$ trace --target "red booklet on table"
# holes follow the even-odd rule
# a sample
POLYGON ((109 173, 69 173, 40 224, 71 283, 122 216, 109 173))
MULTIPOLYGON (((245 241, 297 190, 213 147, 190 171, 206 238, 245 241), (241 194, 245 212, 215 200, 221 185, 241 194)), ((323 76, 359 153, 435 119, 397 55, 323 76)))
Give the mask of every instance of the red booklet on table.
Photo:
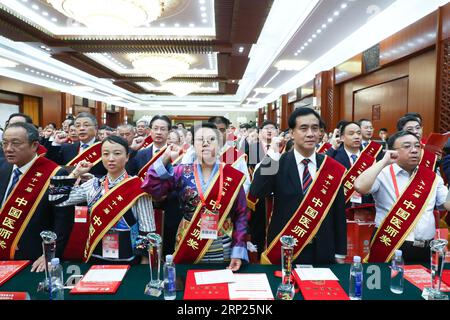
POLYGON ((0 261, 0 286, 10 279, 20 271, 26 267, 30 262, 29 260, 24 261, 20 260, 16 261, 12 260, 14 261, 0 261))
POLYGON ((341 286, 340 287, 339 281, 332 280, 310 281, 302 281, 295 270, 293 272, 294 278, 300 290, 302 295, 305 300, 350 300, 347 294, 341 286))
POLYGON ((126 273, 130 267, 129 265, 93 265, 89 270, 84 276, 70 292, 72 294, 114 294, 118 289, 126 273))
POLYGON ((231 298, 229 296, 228 283, 215 284, 201 285, 196 285, 195 272, 209 271, 211 270, 190 270, 187 272, 185 285, 184 300, 228 300, 231 298))
MULTIPOLYGON (((430 287, 431 281, 431 277, 430 270, 425 267, 421 265, 409 265, 404 267, 404 278, 417 287, 422 290, 426 287, 430 287)), ((442 279, 443 281, 441 284, 441 292, 450 292, 450 280, 449 278, 450 274, 448 273, 450 270, 444 270, 442 279)))

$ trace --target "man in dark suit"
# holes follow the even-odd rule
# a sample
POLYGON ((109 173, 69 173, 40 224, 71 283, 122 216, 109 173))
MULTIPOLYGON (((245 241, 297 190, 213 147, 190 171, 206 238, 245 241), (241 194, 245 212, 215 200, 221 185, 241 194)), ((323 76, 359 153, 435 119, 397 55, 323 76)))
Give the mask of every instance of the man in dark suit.
MULTIPOLYGON (((46 157, 60 165, 66 165, 80 154, 97 142, 97 129, 98 127, 96 118, 93 114, 83 112, 77 115, 75 119, 75 127, 80 141, 73 143, 67 143, 69 136, 65 133, 61 133, 57 134, 52 144, 49 145, 46 157)), ((97 177, 100 177, 106 175, 107 171, 100 160, 89 172, 97 177)))
MULTIPOLYGON (((362 139, 361 128, 359 124, 355 122, 346 122, 342 124, 340 131, 340 141, 342 141, 341 147, 337 149, 332 148, 327 151, 327 155, 333 158, 344 166, 347 170, 351 168, 360 156, 362 150, 361 147, 362 139)), ((373 199, 371 195, 363 195, 355 194, 349 202, 348 201, 347 207, 351 207, 353 201, 354 206, 358 206, 362 204, 372 204, 374 203, 373 199)))
POLYGON ((137 175, 140 170, 153 158, 154 154, 166 146, 169 133, 171 127, 171 123, 170 119, 166 116, 156 115, 152 119, 150 123, 150 134, 153 140, 153 144, 149 147, 130 154, 130 159, 127 164, 127 172, 131 175, 137 175))
MULTIPOLYGON (((39 157, 39 162, 52 162, 49 160, 38 156, 36 152, 39 144, 39 135, 37 130, 33 125, 26 123, 15 123, 8 126, 3 137, 3 146, 6 158, 0 159, 0 176, 3 177, 0 181, 0 199, 1 203, 0 216, 3 228, 12 216, 12 211, 6 212, 5 205, 9 195, 14 194, 14 187, 19 185, 23 176, 30 170, 34 169, 34 164, 39 157)), ((48 199, 48 192, 47 190, 40 200, 19 241, 15 252, 14 259, 19 260, 36 260, 33 265, 32 271, 43 271, 45 264, 42 254, 42 249, 40 233, 45 230, 52 230, 57 234, 56 255, 61 257, 70 233, 74 216, 74 212, 73 207, 63 208, 57 208, 50 205, 48 199)), ((55 174, 60 175, 68 175, 62 168, 55 174)), ((29 215, 32 211, 21 213, 29 215)))
MULTIPOLYGON (((303 191, 304 186, 308 191, 309 186, 313 184, 317 174, 316 172, 325 159, 324 155, 314 153, 319 138, 321 117, 313 110, 308 108, 298 108, 290 115, 289 124, 295 144, 294 151, 285 153, 280 158, 276 138, 273 142, 267 156, 263 160, 260 167, 256 170, 250 193, 258 197, 263 198, 274 193, 274 210, 268 231, 268 243, 271 243, 282 230, 293 216, 301 203, 307 191, 303 191)), ((295 263, 320 264, 343 263, 347 250, 345 207, 343 190, 341 185, 335 198, 314 238, 302 250, 295 263)))

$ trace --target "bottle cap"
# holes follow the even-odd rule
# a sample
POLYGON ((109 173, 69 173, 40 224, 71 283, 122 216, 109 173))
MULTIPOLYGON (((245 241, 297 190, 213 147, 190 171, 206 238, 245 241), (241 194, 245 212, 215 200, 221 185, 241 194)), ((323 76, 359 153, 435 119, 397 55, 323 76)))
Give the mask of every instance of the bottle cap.
POLYGON ((52 258, 51 262, 51 266, 52 264, 54 266, 59 264, 60 262, 59 258, 52 258))
POLYGON ((361 261, 361 257, 359 256, 354 256, 353 261, 355 263, 360 263, 361 261))
POLYGON ((173 261, 173 255, 166 255, 166 262, 168 263, 172 263, 173 261))
POLYGON ((395 257, 402 257, 402 251, 400 250, 396 250, 395 253, 395 257))

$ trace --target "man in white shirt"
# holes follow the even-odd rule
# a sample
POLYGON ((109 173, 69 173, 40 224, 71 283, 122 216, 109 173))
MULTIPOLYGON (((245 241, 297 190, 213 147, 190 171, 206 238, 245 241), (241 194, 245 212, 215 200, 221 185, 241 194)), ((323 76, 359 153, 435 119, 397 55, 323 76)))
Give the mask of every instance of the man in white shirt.
MULTIPOLYGON (((422 149, 420 142, 417 136, 410 132, 406 131, 401 131, 390 137, 388 141, 388 150, 382 160, 378 162, 361 174, 355 181, 354 185, 356 190, 363 194, 371 193, 375 201, 376 211, 375 223, 377 228, 381 225, 393 206, 409 184, 411 176, 416 172, 420 161, 422 149)), ((428 262, 430 258, 430 249, 429 245, 430 241, 434 239, 436 231, 435 219, 433 213, 435 207, 450 209, 450 201, 446 201, 448 190, 444 185, 441 177, 437 175, 437 183, 432 189, 428 203, 424 205, 424 210, 414 228, 407 236, 400 248, 403 252, 403 255, 406 262, 428 262)))

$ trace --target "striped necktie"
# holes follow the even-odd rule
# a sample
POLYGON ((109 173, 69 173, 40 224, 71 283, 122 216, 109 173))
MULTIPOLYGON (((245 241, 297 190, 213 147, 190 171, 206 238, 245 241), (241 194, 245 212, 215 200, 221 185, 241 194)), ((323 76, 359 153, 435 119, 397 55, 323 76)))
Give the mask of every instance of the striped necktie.
POLYGON ((304 168, 302 180, 302 186, 303 194, 306 194, 307 191, 312 182, 312 178, 309 171, 308 166, 308 165, 311 160, 309 159, 304 159, 303 158, 302 163, 304 166, 304 168))

